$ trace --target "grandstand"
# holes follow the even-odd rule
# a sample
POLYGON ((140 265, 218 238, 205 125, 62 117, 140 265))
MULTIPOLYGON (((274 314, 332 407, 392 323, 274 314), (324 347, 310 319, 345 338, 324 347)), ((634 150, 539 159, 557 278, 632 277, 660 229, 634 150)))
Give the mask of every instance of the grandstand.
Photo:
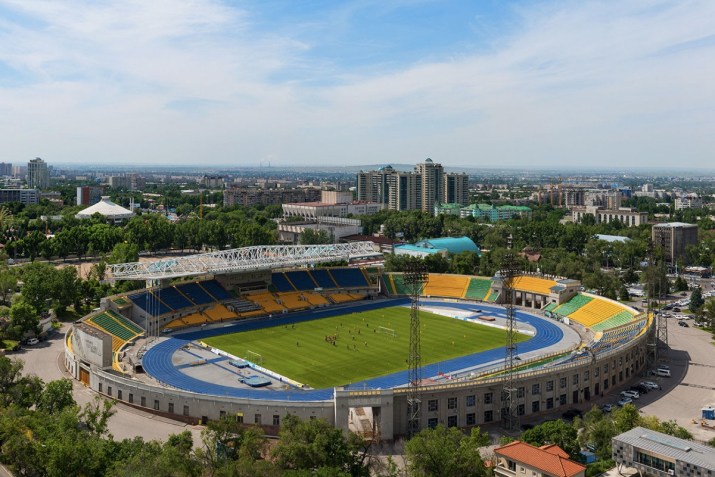
POLYGON ((115 312, 108 310, 96 314, 91 316, 84 321, 86 323, 109 334, 112 338, 112 350, 116 352, 129 342, 142 335, 144 331, 134 323, 115 312))
MULTIPOLYGON (((606 321, 625 311, 630 320, 635 315, 624 306, 614 301, 598 297, 600 299, 592 299, 567 316, 569 319, 577 322, 589 328, 606 321)), ((625 316, 621 315, 622 320, 625 316)))
POLYGON ((543 295, 550 295, 552 287, 556 286, 556 281, 542 278, 525 275, 514 277, 512 285, 515 290, 537 293, 543 295))
POLYGON ((293 286, 295 290, 302 291, 307 291, 312 290, 318 287, 317 283, 313 280, 309 271, 301 270, 291 271, 285 272, 285 276, 290 282, 293 286))
POLYGON ((315 269, 310 272, 313 279, 317 284, 320 288, 327 289, 332 289, 337 287, 337 285, 330 274, 327 269, 315 269))
POLYGON ((491 280, 486 279, 482 278, 472 277, 469 282, 467 289, 463 298, 479 300, 484 300, 489 295, 491 287, 491 280))
POLYGON ((545 309, 546 311, 550 311, 558 315, 565 316, 570 315, 588 303, 593 300, 593 298, 579 293, 573 297, 568 301, 560 305, 552 304, 548 305, 545 309), (554 305, 552 309, 547 308, 552 305, 554 305))
POLYGON ((329 270, 329 273, 339 288, 365 288, 370 286, 363 270, 359 268, 337 268, 329 270))
POLYGON ((428 296, 439 296, 455 298, 463 298, 470 281, 469 277, 461 275, 446 275, 429 273, 429 275, 423 291, 423 295, 428 296))
POLYGON ((203 305, 211 303, 215 301, 213 297, 207 293, 205 289, 198 282, 190 282, 174 286, 177 290, 197 305, 203 305))

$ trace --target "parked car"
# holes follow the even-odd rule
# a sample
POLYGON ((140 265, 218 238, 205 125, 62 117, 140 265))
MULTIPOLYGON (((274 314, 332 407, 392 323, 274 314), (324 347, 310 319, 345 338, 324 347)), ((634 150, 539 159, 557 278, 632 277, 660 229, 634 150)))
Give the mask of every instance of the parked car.
POLYGON ((620 395, 622 396, 620 397, 626 397, 635 400, 635 399, 639 399, 640 395, 637 391, 621 391, 620 395))
POLYGON ((653 373, 654 375, 662 377, 670 377, 671 375, 670 370, 668 369, 662 369, 660 368, 653 371, 653 373))
POLYGON ((29 346, 33 346, 39 344, 39 339, 35 338, 32 338, 28 339, 26 344, 29 346))
POLYGON ((614 409, 614 405, 609 403, 607 404, 603 404, 605 405, 601 406, 601 410, 604 412, 610 412, 614 409))
POLYGON ((647 394, 650 389, 650 388, 647 387, 639 384, 637 385, 631 386, 630 390, 633 391, 637 392, 640 394, 647 394))
POLYGON ((679 326, 684 327, 689 327, 689 325, 684 321, 679 321, 678 324, 679 326))
POLYGON ((650 381, 643 381, 639 384, 653 390, 661 388, 659 387, 661 386, 657 384, 657 383, 650 381))
POLYGON ((621 407, 626 406, 624 405, 629 404, 633 403, 633 400, 627 397, 624 397, 617 402, 617 405, 621 407))
POLYGON ((173 329, 171 328, 164 328, 162 331, 162 333, 167 334, 173 332, 173 329))

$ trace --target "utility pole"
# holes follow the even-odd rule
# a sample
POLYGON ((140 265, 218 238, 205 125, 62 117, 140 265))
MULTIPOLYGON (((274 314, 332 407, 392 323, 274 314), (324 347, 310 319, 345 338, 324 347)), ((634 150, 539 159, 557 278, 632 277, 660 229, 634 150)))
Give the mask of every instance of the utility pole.
POLYGON ((421 404, 419 396, 419 389, 422 380, 420 323, 419 314, 419 301, 424 285, 429 278, 424 263, 420 260, 409 261, 407 269, 404 274, 404 281, 410 293, 411 299, 410 330, 408 360, 408 438, 414 436, 420 429, 421 404))

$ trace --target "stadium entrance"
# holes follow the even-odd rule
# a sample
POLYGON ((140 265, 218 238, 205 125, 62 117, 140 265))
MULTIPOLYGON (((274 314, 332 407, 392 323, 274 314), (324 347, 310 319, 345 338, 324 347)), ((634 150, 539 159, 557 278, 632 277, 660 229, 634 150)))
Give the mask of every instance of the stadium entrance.
POLYGON ((393 404, 392 400, 393 394, 392 390, 375 390, 353 391, 335 389, 335 427, 357 433, 367 440, 394 440, 393 423, 393 404))

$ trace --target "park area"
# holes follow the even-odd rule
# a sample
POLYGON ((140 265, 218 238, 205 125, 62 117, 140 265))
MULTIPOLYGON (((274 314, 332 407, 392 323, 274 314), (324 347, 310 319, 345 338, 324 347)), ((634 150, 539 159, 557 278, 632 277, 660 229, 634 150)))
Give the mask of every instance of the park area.
MULTIPOLYGON (((245 358, 277 373, 314 388, 323 388, 344 385, 404 370, 407 366, 410 320, 410 309, 406 307, 391 307, 303 322, 223 335, 202 340, 207 344, 241 358, 245 358)), ((420 312, 422 365, 430 364, 503 346, 505 341, 505 330, 423 311, 420 312)), ((523 341, 529 337, 518 334, 517 341, 523 341)))

